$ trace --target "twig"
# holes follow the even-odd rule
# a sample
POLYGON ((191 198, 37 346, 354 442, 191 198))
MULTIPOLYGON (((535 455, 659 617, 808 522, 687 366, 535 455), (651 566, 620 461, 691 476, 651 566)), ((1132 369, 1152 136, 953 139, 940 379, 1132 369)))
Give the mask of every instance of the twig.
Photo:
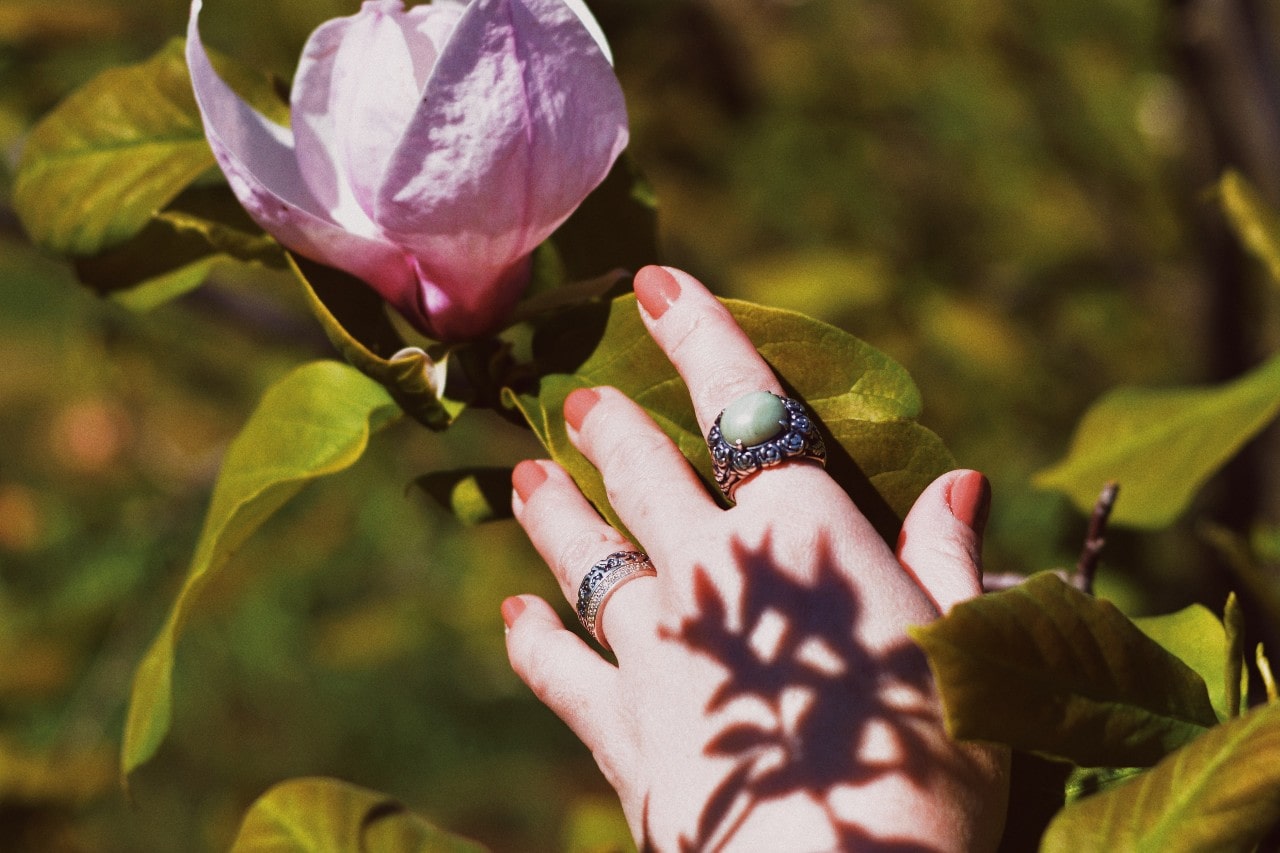
POLYGON ((1115 481, 1110 481, 1104 487, 1094 507, 1083 548, 1074 572, 1073 584, 1086 593, 1092 594, 1094 580, 1102 550, 1105 545, 1105 535, 1107 523, 1117 497, 1120 485, 1115 481))

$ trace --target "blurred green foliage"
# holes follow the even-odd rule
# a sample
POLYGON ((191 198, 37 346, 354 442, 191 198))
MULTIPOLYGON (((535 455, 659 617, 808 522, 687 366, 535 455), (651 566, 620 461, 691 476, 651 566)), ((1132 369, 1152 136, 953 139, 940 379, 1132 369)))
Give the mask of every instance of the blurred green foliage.
MULTIPOLYGON (((508 464, 541 451, 532 437, 487 414, 464 413, 458 429, 436 436, 405 420, 389 428, 354 469, 314 486, 242 548, 206 595, 213 605, 190 628, 177 666, 173 737, 131 783, 132 806, 117 787, 115 763, 131 675, 183 581, 220 457, 263 390, 300 361, 332 352, 296 290, 282 274, 220 265, 212 286, 143 316, 96 297, 26 241, 7 201, 26 132, 51 106, 106 67, 146 59, 186 26, 183 0, 0 0, 0 494, 0 848, 76 851, 226 849, 248 804, 282 778, 328 775, 393 795, 438 824, 505 850, 605 850, 626 831, 587 752, 517 681, 506 665, 497 604, 516 591, 557 595, 548 574, 511 522, 467 530, 409 486, 426 470, 508 464)), ((1173 8, 1148 0, 937 2, 912 0, 596 0, 633 113, 633 154, 658 195, 664 254, 726 294, 804 311, 862 337, 903 363, 923 392, 925 419, 964 465, 988 471, 997 492, 986 548, 990 570, 1029 571, 1071 563, 1084 522, 1062 497, 1032 489, 1032 474, 1059 459, 1085 406, 1117 384, 1171 385, 1218 379, 1206 307, 1215 298, 1212 248, 1196 229, 1215 207, 1193 100, 1175 51, 1173 8)), ((1131 612, 1159 612, 1202 600, 1218 611, 1224 582, 1191 521, 1154 535, 1113 532, 1099 586, 1131 612)), ((354 10, 354 0, 216 0, 206 19, 210 43, 287 81, 306 33, 324 18, 354 10)), ((1275 525, 1216 536, 1242 560, 1275 560, 1275 525)), ((1259 286, 1249 309, 1278 298, 1259 286)))

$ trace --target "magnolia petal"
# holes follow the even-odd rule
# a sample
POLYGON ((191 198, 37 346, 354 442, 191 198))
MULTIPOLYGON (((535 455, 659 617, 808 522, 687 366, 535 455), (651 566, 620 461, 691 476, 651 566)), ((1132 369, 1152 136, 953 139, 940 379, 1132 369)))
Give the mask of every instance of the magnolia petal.
MULTIPOLYGON (((339 170, 346 175, 355 197, 367 214, 373 214, 377 189, 388 164, 416 109, 421 91, 415 79, 415 63, 403 27, 405 13, 400 0, 365 0, 358 14, 353 17, 334 56, 328 106, 331 125, 330 151, 340 163, 339 170)), ((427 39, 416 39, 422 60, 434 65, 436 49, 427 39)))
POLYGON ((215 72, 199 38, 198 20, 202 0, 192 0, 186 55, 196 99, 210 146, 235 195, 252 218, 283 245, 307 257, 347 271, 369 282, 387 299, 416 315, 416 277, 404 252, 392 243, 356 235, 336 223, 308 188, 297 166, 291 131, 267 120, 237 96, 215 72))
POLYGON ((427 278, 443 288, 479 286, 468 270, 509 268, 543 242, 604 177, 629 138, 622 90, 595 38, 565 0, 476 0, 464 11, 429 80, 418 110, 394 156, 379 195, 374 219, 390 237, 413 251, 427 278))
POLYGON ((416 315, 419 327, 440 340, 463 340, 477 337, 497 330, 509 315, 527 285, 530 274, 531 258, 525 257, 505 268, 467 268, 465 278, 441 278, 415 262, 419 286, 416 315))
POLYGON ((467 5, 465 0, 435 0, 429 4, 412 7, 397 19, 401 24, 413 59, 415 80, 418 94, 422 92, 438 57, 467 5), (429 52, 420 42, 423 38, 432 46, 429 52))
POLYGON ((601 52, 611 65, 613 64, 613 56, 603 31, 595 18, 582 0, 564 0, 565 4, 571 8, 595 40, 601 52))
POLYGON ((314 31, 305 44, 291 91, 291 124, 294 133, 297 165, 309 189, 329 213, 330 218, 347 229, 368 236, 377 235, 378 229, 356 199, 343 168, 344 159, 337 156, 334 143, 336 123, 331 105, 332 74, 335 55, 354 17, 343 17, 329 20, 314 31))

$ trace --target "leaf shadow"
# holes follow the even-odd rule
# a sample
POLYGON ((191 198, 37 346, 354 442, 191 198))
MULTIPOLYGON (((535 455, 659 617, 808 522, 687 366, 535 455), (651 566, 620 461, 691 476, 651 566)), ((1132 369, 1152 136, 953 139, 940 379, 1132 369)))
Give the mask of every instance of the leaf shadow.
POLYGON ((724 666, 727 676, 707 701, 708 716, 742 700, 767 708, 769 722, 728 722, 705 747, 705 754, 734 761, 702 809, 693 835, 680 838, 681 851, 723 850, 759 805, 800 794, 822 804, 839 835, 839 848, 878 851, 929 851, 913 839, 877 837, 860 823, 835 812, 832 795, 895 775, 925 790, 940 777, 965 773, 962 757, 938 743, 939 720, 926 659, 918 647, 905 637, 877 651, 858 640, 862 606, 851 582, 837 566, 828 542, 820 543, 812 572, 790 571, 773 557, 768 536, 756 549, 732 543, 733 566, 741 572, 741 596, 727 601, 705 567, 695 566, 693 581, 694 610, 676 624, 660 625, 660 635, 724 666))

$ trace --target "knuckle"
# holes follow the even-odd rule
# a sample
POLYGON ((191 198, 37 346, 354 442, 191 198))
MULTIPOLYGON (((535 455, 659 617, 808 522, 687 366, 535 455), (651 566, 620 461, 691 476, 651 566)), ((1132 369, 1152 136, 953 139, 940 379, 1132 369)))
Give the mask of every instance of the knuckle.
POLYGON ((609 449, 602 473, 608 486, 610 480, 633 478, 650 469, 655 458, 670 451, 666 436, 647 429, 632 433, 609 449))
POLYGON ((572 586, 579 582, 593 564, 624 544, 620 536, 610 529, 606 530, 596 529, 578 534, 572 537, 556 552, 556 565, 562 577, 566 579, 568 586, 572 586))

